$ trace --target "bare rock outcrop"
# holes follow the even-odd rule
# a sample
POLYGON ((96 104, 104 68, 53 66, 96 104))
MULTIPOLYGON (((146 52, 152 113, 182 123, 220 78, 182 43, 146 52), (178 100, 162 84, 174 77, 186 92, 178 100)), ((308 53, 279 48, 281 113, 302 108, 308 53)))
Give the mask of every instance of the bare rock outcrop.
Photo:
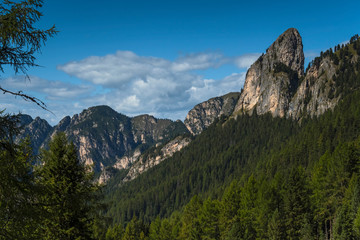
POLYGON ((23 136, 27 136, 31 138, 31 146, 33 150, 34 148, 34 153, 37 154, 39 153, 39 150, 45 140, 52 131, 53 127, 49 125, 47 121, 38 117, 34 119, 27 115, 21 115, 19 116, 20 122, 20 126, 22 126, 23 127, 21 131, 19 136, 17 137, 17 141, 21 141, 19 140, 23 138, 23 136))
POLYGON ((127 175, 124 179, 124 182, 132 180, 149 169, 157 165, 166 159, 172 156, 173 156, 174 153, 179 151, 185 147, 191 142, 191 138, 179 136, 169 142, 162 147, 161 148, 157 148, 158 150, 151 153, 140 156, 139 160, 132 166, 131 166, 127 175))
POLYGON ((74 143, 78 150, 78 154, 80 158, 86 165, 90 165, 95 172, 102 172, 109 167, 114 167, 114 169, 129 168, 138 158, 140 154, 158 143, 163 143, 169 141, 174 137, 188 132, 185 126, 182 122, 165 119, 158 119, 149 115, 143 115, 131 118, 119 113, 107 106, 95 106, 84 110, 80 113, 76 114, 72 117, 64 117, 56 126, 52 127, 44 120, 37 118, 34 120, 29 116, 23 115, 21 119, 24 129, 19 139, 29 135, 34 144, 33 148, 36 152, 41 147, 45 148, 53 135, 60 131, 65 132, 68 138, 74 143))
POLYGON ((288 109, 290 100, 296 89, 300 78, 304 76, 304 57, 302 41, 300 34, 296 29, 292 28, 281 34, 275 42, 267 49, 266 54, 262 55, 250 68, 247 73, 244 86, 234 112, 237 113, 246 112, 251 114, 255 109, 259 115, 267 112, 271 112, 273 116, 285 116, 288 109))
POLYGON ((185 125, 190 132, 194 135, 198 135, 215 121, 215 119, 221 116, 230 116, 234 110, 236 104, 239 98, 240 93, 233 92, 235 93, 230 93, 220 97, 216 97, 203 102, 197 105, 192 109, 188 113, 184 122, 185 125))
POLYGON ((286 116, 295 119, 300 119, 303 115, 318 116, 322 114, 327 110, 334 108, 337 104, 340 98, 340 95, 335 98, 335 87, 336 83, 333 79, 336 74, 337 65, 332 61, 330 57, 326 57, 321 60, 320 65, 312 65, 308 70, 304 79, 299 86, 294 96, 291 100, 288 111, 286 116))

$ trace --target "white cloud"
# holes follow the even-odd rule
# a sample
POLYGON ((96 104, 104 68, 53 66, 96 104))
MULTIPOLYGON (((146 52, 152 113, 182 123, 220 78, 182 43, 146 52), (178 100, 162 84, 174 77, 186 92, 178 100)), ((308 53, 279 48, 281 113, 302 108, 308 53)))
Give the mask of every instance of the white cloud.
MULTIPOLYGON (((163 114, 181 109, 189 109, 196 104, 195 100, 205 100, 205 96, 213 97, 221 91, 217 82, 221 82, 223 80, 210 80, 204 79, 193 71, 219 67, 222 65, 230 62, 229 58, 224 57, 221 53, 198 53, 188 54, 180 57, 174 61, 153 57, 149 57, 139 56, 132 52, 126 51, 118 51, 116 54, 99 57, 90 57, 80 61, 67 63, 57 68, 69 74, 112 90, 105 95, 87 100, 88 104, 91 102, 105 104, 112 106, 119 111, 135 114, 152 112, 163 114), (196 93, 188 90, 192 88, 197 88, 196 93), (198 96, 191 96, 195 94, 198 96)), ((240 86, 236 89, 232 89, 232 91, 240 91, 240 86)))
POLYGON ((88 84, 77 85, 59 81, 51 81, 34 76, 30 76, 30 81, 23 76, 17 76, 2 80, 0 85, 4 88, 16 92, 21 90, 26 94, 30 96, 36 97, 45 102, 46 106, 49 111, 44 110, 32 102, 28 102, 19 97, 15 97, 9 94, 0 94, 1 109, 6 109, 7 112, 12 113, 22 113, 31 115, 33 117, 40 116, 47 119, 51 125, 57 124, 60 119, 67 115, 72 115, 79 112, 83 109, 83 103, 76 105, 74 102, 87 98, 91 95, 95 88, 95 86, 91 86, 88 84))
POLYGON ((173 63, 172 64, 172 70, 177 71, 175 72, 182 71, 201 70, 211 68, 215 68, 220 66, 226 63, 227 61, 222 54, 218 53, 198 53, 194 54, 190 54, 183 56, 179 58, 173 63))
MULTIPOLYGON (((214 69, 211 71, 218 71, 222 65, 229 64, 247 69, 259 54, 251 54, 238 57, 226 57, 217 52, 197 53, 183 55, 173 61, 155 57, 139 56, 129 51, 119 51, 114 54, 103 56, 92 56, 79 61, 75 61, 59 66, 58 69, 63 71, 82 80, 82 84, 72 84, 67 82, 53 81, 32 77, 31 83, 21 78, 10 78, 3 81, 2 86, 11 89, 26 89, 29 93, 44 99, 50 109, 54 114, 44 111, 33 105, 27 103, 22 105, 21 112, 29 114, 34 117, 38 115, 49 120, 53 126, 66 115, 72 115, 92 106, 101 105, 108 105, 117 111, 130 116, 148 113, 160 118, 184 119, 188 111, 197 104, 210 98, 223 95, 229 92, 240 91, 245 77, 245 70, 239 70, 239 73, 222 73, 229 76, 218 79, 206 78, 198 74, 198 70, 214 69)), ((6 107, 14 113, 19 99, 16 99, 16 104, 6 107)))
POLYGON ((130 51, 118 51, 116 54, 104 56, 105 57, 92 56, 80 61, 76 61, 58 66, 58 69, 63 71, 70 75, 98 84, 120 88, 120 87, 125 88, 127 83, 137 78, 143 79, 149 76, 160 76, 169 74, 168 69, 172 65, 170 61, 164 59, 152 57, 141 57, 130 51))
POLYGON ((246 54, 235 58, 235 64, 240 68, 244 68, 248 69, 261 55, 260 53, 253 53, 251 54, 246 54))
POLYGON ((11 77, 6 79, 1 82, 2 86, 6 89, 17 91, 20 89, 26 93, 28 92, 30 96, 32 92, 45 94, 46 98, 53 100, 68 99, 84 95, 88 95, 92 91, 94 90, 94 87, 87 84, 77 85, 69 83, 58 81, 51 81, 47 80, 34 76, 30 76, 30 80, 22 76, 17 76, 15 77, 11 77))
POLYGON ((234 73, 226 77, 220 81, 216 81, 211 79, 204 80, 203 86, 195 87, 191 87, 188 91, 190 95, 191 102, 198 103, 213 97, 224 95, 230 92, 239 92, 244 83, 245 79, 246 72, 240 73, 234 73))

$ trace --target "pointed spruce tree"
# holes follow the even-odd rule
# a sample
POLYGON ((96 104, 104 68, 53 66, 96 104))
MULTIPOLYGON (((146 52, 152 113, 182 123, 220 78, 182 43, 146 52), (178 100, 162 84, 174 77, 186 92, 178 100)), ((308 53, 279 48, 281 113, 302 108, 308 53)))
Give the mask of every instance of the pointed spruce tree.
POLYGON ((32 168, 35 158, 32 153, 29 141, 25 139, 24 141, 18 144, 13 141, 14 138, 19 131, 18 126, 18 117, 7 114, 4 115, 0 110, 0 240, 23 240, 38 239, 37 230, 40 223, 41 211, 38 201, 39 188, 35 185, 35 175, 32 168))
POLYGON ((92 239, 92 225, 94 221, 94 212, 95 208, 94 201, 96 197, 97 186, 93 183, 91 175, 80 161, 73 143, 69 143, 64 133, 57 133, 49 144, 49 150, 42 152, 42 165, 40 171, 40 183, 44 186, 43 202, 47 216, 44 221, 43 228, 44 239, 54 240, 59 239, 75 240, 92 239))

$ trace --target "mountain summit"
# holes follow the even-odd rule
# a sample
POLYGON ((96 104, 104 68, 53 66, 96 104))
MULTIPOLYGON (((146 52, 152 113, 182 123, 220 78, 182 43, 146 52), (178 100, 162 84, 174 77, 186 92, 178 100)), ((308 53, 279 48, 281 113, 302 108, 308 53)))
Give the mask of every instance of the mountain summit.
POLYGON ((304 57, 302 41, 300 34, 296 29, 292 28, 286 31, 278 37, 276 41, 267 49, 266 54, 263 54, 250 68, 247 73, 244 87, 238 102, 235 108, 235 112, 247 112, 252 113, 255 108, 258 114, 270 112, 275 116, 284 116, 288 107, 290 98, 298 84, 299 79, 304 75, 304 57))

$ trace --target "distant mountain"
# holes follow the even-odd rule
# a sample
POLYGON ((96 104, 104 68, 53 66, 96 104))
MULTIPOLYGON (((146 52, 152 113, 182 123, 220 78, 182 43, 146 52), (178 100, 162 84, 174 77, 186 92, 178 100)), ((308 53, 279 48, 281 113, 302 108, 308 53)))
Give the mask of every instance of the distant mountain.
POLYGON ((46 120, 39 118, 41 117, 37 117, 33 120, 30 116, 21 114, 23 115, 19 115, 20 125, 24 127, 21 132, 21 134, 16 138, 20 139, 26 136, 30 137, 31 141, 31 146, 34 151, 35 154, 38 154, 40 149, 44 142, 46 140, 53 129, 46 120))
MULTIPOLYGON (((105 168, 114 165, 120 160, 133 155, 137 152, 141 153, 156 144, 166 143, 178 135, 189 133, 184 124, 180 121, 175 122, 167 119, 157 119, 148 115, 142 115, 131 118, 117 112, 107 106, 96 106, 85 110, 79 114, 76 114, 72 117, 64 117, 56 126, 52 127, 44 120, 38 117, 34 119, 26 115, 21 115, 20 120, 23 125, 23 129, 20 136, 18 136, 19 139, 28 136, 32 139, 33 149, 36 154, 40 147, 45 147, 51 138, 56 132, 61 131, 65 132, 70 140, 73 141, 78 149, 81 160, 87 164, 93 166, 94 172, 100 172, 105 168)), ((136 159, 128 158, 119 168, 129 168, 136 159)))

